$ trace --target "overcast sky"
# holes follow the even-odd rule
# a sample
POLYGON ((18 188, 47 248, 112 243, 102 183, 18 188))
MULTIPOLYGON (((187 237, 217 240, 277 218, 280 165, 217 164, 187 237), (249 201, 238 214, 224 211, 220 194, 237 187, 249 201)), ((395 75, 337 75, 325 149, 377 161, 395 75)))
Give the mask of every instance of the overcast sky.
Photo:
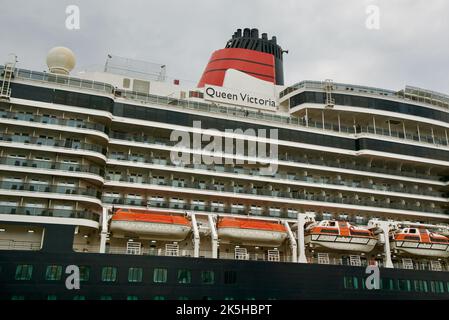
POLYGON ((248 27, 277 36, 278 43, 290 52, 284 58, 284 66, 286 85, 303 80, 323 80, 329 78, 335 81, 367 85, 390 89, 401 89, 407 84, 442 92, 449 93, 449 1, 441 0, 235 0, 131 0, 124 1, 106 0, 45 0, 33 1, 15 0, 2 2, 0 13, 1 44, 0 49, 0 63, 6 61, 9 53, 17 53, 20 67, 44 71, 46 53, 54 46, 67 46, 75 52, 77 59, 76 71, 104 64, 108 53, 120 56, 167 64, 169 76, 194 81, 198 80, 212 52, 223 47, 236 29, 248 27), (80 30, 68 30, 65 25, 66 6, 74 4, 80 7, 80 30), (379 29, 367 29, 367 5, 377 5, 380 10, 379 29))

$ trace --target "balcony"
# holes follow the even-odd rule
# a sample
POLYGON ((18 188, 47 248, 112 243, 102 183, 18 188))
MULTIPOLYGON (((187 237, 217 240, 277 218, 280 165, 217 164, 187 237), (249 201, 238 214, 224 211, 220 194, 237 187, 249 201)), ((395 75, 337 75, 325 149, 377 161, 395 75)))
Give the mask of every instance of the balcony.
MULTIPOLYGON (((388 168, 375 167, 354 163, 349 163, 332 160, 325 160, 314 158, 306 158, 299 156, 295 156, 279 152, 278 159, 286 162, 297 163, 309 165, 313 165, 366 172, 371 173, 373 172, 383 174, 395 176, 396 179, 399 176, 404 176, 414 178, 439 181, 441 178, 440 176, 430 175, 422 173, 402 170, 396 170, 388 168)), ((154 138, 147 136, 139 136, 121 133, 113 132, 112 137, 117 139, 145 143, 152 144, 156 144, 154 138)), ((157 144, 172 147, 177 143, 167 139, 159 138, 157 144)), ((124 154, 120 156, 108 156, 112 159, 134 161, 139 161, 132 157, 124 154)), ((185 167, 200 169, 205 169, 212 167, 202 164, 196 164, 194 165, 185 165, 185 167)), ((217 171, 231 172, 235 172, 236 169, 217 165, 217 171)), ((156 159, 154 161, 147 159, 143 159, 140 162, 160 164, 160 160, 156 159)), ((252 170, 252 174, 257 174, 257 170, 252 170)))
POLYGON ((106 148, 102 147, 97 144, 92 144, 79 141, 73 141, 68 139, 64 140, 53 139, 37 137, 33 136, 23 136, 0 133, 0 141, 24 143, 25 144, 32 144, 42 146, 49 146, 54 147, 67 148, 76 150, 80 149, 83 150, 96 152, 101 154, 106 155, 106 148))
POLYGON ((32 122, 37 123, 50 124, 73 127, 75 128, 88 129, 102 132, 107 134, 108 132, 107 128, 103 125, 98 123, 91 122, 84 120, 80 121, 80 120, 67 119, 51 117, 32 114, 26 114, 17 112, 13 112, 0 110, 0 118, 16 120, 32 122))
POLYGON ((90 173, 101 176, 105 175, 104 174, 104 170, 97 166, 93 165, 85 165, 68 163, 51 161, 39 160, 32 160, 20 158, 4 157, 0 157, 0 165, 6 165, 19 167, 23 167, 36 168, 48 170, 58 170, 71 172, 90 173))
POLYGON ((99 222, 100 215, 91 211, 85 210, 69 210, 65 209, 43 208, 32 207, 16 206, 0 206, 0 214, 24 215, 31 216, 57 217, 64 218, 87 219, 99 222))
POLYGON ((81 188, 74 186, 69 186, 55 185, 35 183, 27 183, 12 181, 2 181, 0 184, 0 189, 6 190, 17 191, 25 191, 34 192, 51 193, 71 195, 78 195, 101 199, 101 192, 91 188, 81 188))
MULTIPOLYGON (((242 192, 236 193, 234 187, 228 186, 224 186, 224 192, 235 194, 238 199, 240 194, 255 195, 274 198, 298 200, 317 201, 322 202, 354 205, 359 206, 376 207, 394 209, 415 211, 431 213, 447 213, 447 210, 442 208, 433 208, 429 206, 421 206, 389 202, 377 200, 372 201, 370 200, 344 197, 340 197, 335 195, 325 195, 299 192, 277 191, 261 189, 246 189, 242 192)), ((187 192, 186 188, 191 189, 216 191, 216 186, 212 185, 206 185, 205 188, 200 188, 199 182, 185 182, 183 187, 176 187, 183 192, 187 192)), ((150 186, 155 185, 165 185, 172 186, 176 185, 175 181, 167 179, 162 184, 160 180, 156 184, 153 178, 147 182, 143 181, 142 188, 146 185, 150 186)))

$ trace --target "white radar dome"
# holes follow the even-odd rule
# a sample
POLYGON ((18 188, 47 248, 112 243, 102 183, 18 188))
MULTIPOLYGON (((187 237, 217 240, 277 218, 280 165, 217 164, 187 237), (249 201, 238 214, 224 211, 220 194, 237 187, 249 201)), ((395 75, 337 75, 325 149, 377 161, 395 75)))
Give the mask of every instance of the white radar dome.
POLYGON ((69 74, 71 70, 75 67, 76 61, 74 53, 69 49, 65 47, 54 47, 48 52, 46 61, 50 72, 60 74, 69 74))

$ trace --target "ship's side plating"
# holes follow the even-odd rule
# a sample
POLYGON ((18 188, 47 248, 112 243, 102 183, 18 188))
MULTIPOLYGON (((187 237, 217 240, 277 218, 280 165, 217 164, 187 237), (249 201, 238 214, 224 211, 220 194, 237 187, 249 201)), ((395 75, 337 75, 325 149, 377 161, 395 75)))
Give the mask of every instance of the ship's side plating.
MULTIPOLYGON (((282 48, 272 39, 245 28, 243 35, 237 31, 222 51, 210 61, 198 88, 172 94, 176 86, 166 88, 162 83, 108 76, 112 83, 68 76, 63 65, 46 74, 17 68, 12 64, 1 68, 0 139, 0 276, 3 298, 126 298, 163 299, 194 298, 287 299, 314 298, 447 298, 449 293, 448 260, 448 206, 449 146, 447 133, 449 100, 447 96, 409 87, 399 92, 337 83, 305 81, 289 87, 282 87, 282 48), (246 130, 277 130, 276 157, 249 162, 249 144, 244 145, 243 154, 230 152, 219 153, 223 163, 174 163, 172 154, 183 150, 190 160, 201 159, 202 144, 182 148, 170 136, 179 131, 191 139, 206 129, 209 136, 247 140, 246 130), (66 266, 74 264, 82 267, 85 278, 78 292, 67 290, 64 283, 66 266), (367 265, 380 267, 381 289, 369 291, 365 285, 367 265), (207 97, 206 89, 221 86, 224 81, 249 84, 242 88, 222 88, 223 97, 207 97), (274 104, 261 107, 238 99, 242 90, 274 104), (264 175, 268 164, 277 170, 264 175)), ((266 136, 252 136, 250 141, 267 142, 266 136)))

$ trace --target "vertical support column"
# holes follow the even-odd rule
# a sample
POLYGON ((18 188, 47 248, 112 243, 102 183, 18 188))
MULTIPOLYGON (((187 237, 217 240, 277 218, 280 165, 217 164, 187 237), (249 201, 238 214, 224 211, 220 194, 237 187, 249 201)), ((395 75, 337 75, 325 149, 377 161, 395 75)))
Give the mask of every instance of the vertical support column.
POLYGON ((298 262, 301 263, 307 263, 307 260, 305 252, 304 232, 304 228, 305 224, 309 219, 314 217, 314 213, 306 213, 304 214, 298 213, 298 228, 297 232, 298 248, 298 262))
POLYGON ((373 116, 373 122, 374 134, 377 134, 376 127, 375 116, 373 116))
POLYGON ((389 136, 391 136, 391 123, 389 118, 388 122, 389 136))
POLYGON ((337 116, 338 118, 338 124, 339 132, 341 132, 341 121, 339 112, 337 116))
POLYGON ((284 221, 284 226, 285 226, 287 230, 290 243, 290 245, 292 253, 292 262, 296 263, 297 261, 298 263, 298 256, 297 258, 298 250, 296 240, 287 221, 284 221))
POLYGON ((383 231, 385 239, 384 249, 386 258, 385 265, 386 268, 394 268, 391 257, 391 252, 389 238, 390 225, 386 222, 381 223, 381 227, 383 231))
POLYGON ((324 110, 322 110, 322 129, 325 130, 325 123, 324 110))
POLYGON ((369 221, 368 225, 371 226, 375 226, 381 229, 384 235, 385 244, 384 242, 385 266, 387 268, 394 268, 391 257, 391 249, 389 239, 389 235, 390 227, 391 223, 387 221, 382 221, 375 219, 377 220, 372 219, 374 220, 369 221))
POLYGON ((419 129, 419 125, 417 125, 418 138, 421 143, 420 131, 419 129))
POLYGON ((194 244, 194 257, 198 258, 199 257, 200 245, 200 239, 198 227, 195 214, 193 213, 191 213, 191 218, 193 230, 194 238, 193 240, 194 244))
POLYGON ((310 126, 309 125, 308 110, 306 107, 305 112, 306 127, 310 126))
POLYGON ((402 121, 403 129, 404 139, 406 139, 406 132, 405 123, 406 122, 402 121))
POLYGON ((216 228, 214 218, 216 217, 213 215, 208 215, 208 220, 211 232, 212 250, 212 258, 216 259, 217 257, 218 259, 218 236, 216 228))
POLYGON ((109 232, 108 231, 108 209, 107 207, 103 207, 102 210, 101 224, 100 243, 100 253, 105 253, 106 249, 106 240, 109 232))

